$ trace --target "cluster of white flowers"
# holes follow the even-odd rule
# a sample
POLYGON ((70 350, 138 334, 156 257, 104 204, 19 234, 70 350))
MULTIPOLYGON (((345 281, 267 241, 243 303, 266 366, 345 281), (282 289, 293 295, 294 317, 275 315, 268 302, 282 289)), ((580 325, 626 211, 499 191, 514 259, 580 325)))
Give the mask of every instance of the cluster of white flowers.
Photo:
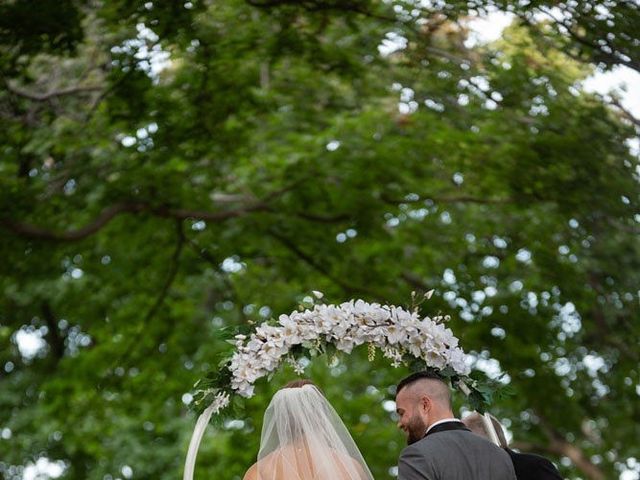
POLYGON ((225 392, 218 392, 214 398, 211 404, 212 414, 216 414, 228 406, 230 402, 230 395, 225 392))
POLYGON ((393 366, 399 366, 407 354, 423 360, 427 366, 442 369, 449 366, 459 375, 467 375, 471 369, 465 362, 465 354, 458 346, 458 340, 450 329, 440 323, 441 317, 421 317, 415 312, 410 312, 399 307, 382 305, 358 300, 336 305, 318 305, 301 312, 295 311, 288 315, 281 315, 277 326, 262 324, 248 338, 243 335, 236 336, 236 350, 229 365, 232 375, 231 387, 240 395, 247 398, 253 396, 255 381, 277 369, 283 359, 287 357, 292 347, 300 345, 310 350, 319 349, 326 343, 334 344, 338 350, 348 353, 355 347, 366 343, 382 350, 384 356, 392 360, 393 366))

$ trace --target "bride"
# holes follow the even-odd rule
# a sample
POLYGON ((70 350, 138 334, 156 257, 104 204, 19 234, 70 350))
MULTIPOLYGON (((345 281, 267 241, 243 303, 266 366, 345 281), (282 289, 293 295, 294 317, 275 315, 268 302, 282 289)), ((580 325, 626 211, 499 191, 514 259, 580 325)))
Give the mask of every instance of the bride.
POLYGON ((331 405, 310 380, 298 380, 289 383, 274 395, 265 413, 257 462, 245 473, 244 480, 373 480, 371 473, 357 447, 343 423, 331 405))

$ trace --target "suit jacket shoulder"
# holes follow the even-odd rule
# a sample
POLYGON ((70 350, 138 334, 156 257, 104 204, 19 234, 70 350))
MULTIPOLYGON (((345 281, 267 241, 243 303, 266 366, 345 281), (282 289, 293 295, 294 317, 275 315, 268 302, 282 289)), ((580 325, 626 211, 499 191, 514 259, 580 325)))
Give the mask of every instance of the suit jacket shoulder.
POLYGON ((398 474, 399 480, 434 480, 433 474, 434 470, 434 466, 429 456, 423 454, 423 449, 416 445, 421 442, 416 443, 405 448, 402 452, 398 462, 398 474))
POLYGON ((398 465, 399 471, 399 480, 515 480, 514 468, 509 456, 505 451, 488 441, 466 430, 449 430, 431 434, 404 449, 400 457, 398 465))

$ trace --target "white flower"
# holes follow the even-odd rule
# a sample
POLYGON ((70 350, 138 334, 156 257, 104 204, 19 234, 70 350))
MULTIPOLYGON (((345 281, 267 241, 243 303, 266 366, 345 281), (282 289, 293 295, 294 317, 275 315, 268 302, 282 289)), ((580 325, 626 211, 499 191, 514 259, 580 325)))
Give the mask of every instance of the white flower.
POLYGON ((246 382, 253 383, 261 376, 256 364, 256 357, 246 353, 236 353, 232 358, 230 366, 230 369, 233 375, 232 383, 234 382, 239 383, 246 382))
POLYGON ((287 351, 280 349, 266 349, 266 348, 258 353, 258 358, 261 363, 261 370, 267 371, 271 371, 277 368, 280 362, 282 356, 286 355, 287 351))
POLYGON ((263 342, 255 337, 255 335, 252 335, 251 339, 247 345, 247 349, 251 352, 256 352, 260 350, 263 342))
POLYGON ((386 341, 387 332, 384 327, 374 327, 372 328, 368 328, 362 332, 361 336, 365 342, 373 343, 381 348, 385 345, 386 341))
POLYGON ((335 324, 331 330, 327 335, 328 339, 338 339, 346 335, 351 331, 352 327, 351 323, 345 320, 335 324))
POLYGON ((354 303, 349 303, 351 309, 355 315, 367 316, 370 313, 372 306, 366 302, 358 298, 354 303))
POLYGON ((325 296, 324 295, 323 293, 319 291, 313 290, 312 293, 317 299, 321 299, 325 296))
POLYGON ((401 308, 396 307, 392 307, 390 314, 390 319, 395 323, 407 327, 415 324, 417 319, 417 315, 414 315, 401 308))
POLYGON ((274 326, 268 324, 265 322, 256 328, 256 337, 267 340, 278 341, 283 340, 283 331, 282 327, 274 326))
POLYGON ((350 354, 352 350, 355 345, 355 343, 354 339, 350 336, 345 336, 337 340, 336 344, 336 348, 339 350, 344 352, 350 354))
POLYGON ((294 371, 297 375, 303 375, 305 371, 305 367, 303 363, 301 361, 297 361, 293 358, 289 358, 289 362, 292 367, 293 367, 294 371))
POLYGON ((321 335, 326 333, 324 329, 316 326, 309 326, 308 328, 302 329, 301 336, 303 343, 307 343, 312 342, 318 339, 321 335))
POLYGON ((387 335, 387 339, 388 343, 392 345, 400 343, 403 343, 407 335, 405 330, 400 325, 396 324, 392 324, 386 327, 387 335))
POLYGON ((239 352, 235 352, 231 358, 230 367, 232 371, 236 370, 239 366, 249 361, 249 355, 245 353, 239 352))
POLYGON ((212 408, 213 414, 216 414, 229 405, 230 401, 230 397, 228 393, 224 392, 219 392, 214 398, 212 404, 212 408))
POLYGON ((394 348, 388 347, 383 347, 383 356, 392 360, 392 366, 395 368, 399 367, 402 363, 402 355, 399 350, 394 348))
POLYGON ((359 314, 355 316, 355 324, 360 328, 373 327, 374 325, 373 320, 367 315, 359 314))
POLYGON ((254 385, 249 383, 242 383, 237 389, 239 395, 246 398, 250 398, 253 396, 254 392, 254 385))
POLYGON ((275 358, 279 358, 280 357, 288 352, 288 350, 284 344, 284 341, 276 340, 272 339, 268 339, 263 345, 260 352, 263 356, 275 358))
POLYGON ((279 323, 283 328, 282 333, 285 340, 286 344, 291 345, 296 345, 302 343, 301 331, 300 326, 289 317, 290 316, 282 315, 279 318, 279 323))
POLYGON ((374 324, 380 325, 384 324, 391 318, 391 314, 389 309, 382 307, 377 304, 373 304, 369 315, 374 324))
POLYGON ((433 350, 428 350, 424 358, 427 364, 428 365, 435 368, 441 369, 445 367, 447 362, 443 356, 437 352, 433 350))
MULTIPOLYGON (((410 339, 413 337, 421 335, 421 329, 420 331, 419 326, 416 322, 412 321, 409 321, 411 322, 404 322, 401 326, 404 330, 407 338, 410 339)), ((407 341, 405 338, 405 342, 407 341)))
POLYGON ((234 344, 236 348, 238 350, 242 348, 247 337, 246 336, 246 335, 239 334, 234 336, 235 339, 234 344))
POLYGON ((315 329, 313 330, 316 335, 329 334, 333 329, 339 322, 339 319, 334 318, 334 317, 317 314, 313 319, 315 329))
POLYGON ((466 358, 464 353, 461 349, 457 348, 451 351, 449 358, 449 363, 456 372, 461 375, 468 375, 470 372, 470 367, 465 360, 466 358))
POLYGON ((455 348, 458 344, 458 340, 450 329, 441 324, 432 324, 431 329, 435 338, 440 342, 447 346, 451 348, 455 348))
POLYGON ((368 331, 367 331, 359 330, 361 331, 356 331, 356 333, 351 335, 353 339, 354 344, 357 346, 361 345, 367 341, 368 333, 368 331))
POLYGON ((410 336, 406 345, 407 350, 414 356, 419 358, 423 356, 423 347, 425 343, 425 338, 421 334, 417 333, 410 336))

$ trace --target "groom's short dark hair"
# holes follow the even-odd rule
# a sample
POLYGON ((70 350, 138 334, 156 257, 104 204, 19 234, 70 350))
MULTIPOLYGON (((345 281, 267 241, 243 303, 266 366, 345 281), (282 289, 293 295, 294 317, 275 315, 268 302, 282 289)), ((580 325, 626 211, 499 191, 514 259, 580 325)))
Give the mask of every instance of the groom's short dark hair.
POLYGON ((408 376, 399 382, 396 388, 396 395, 404 388, 410 385, 419 380, 426 379, 436 380, 440 381, 444 383, 443 378, 435 372, 431 371, 420 371, 412 374, 408 376))

